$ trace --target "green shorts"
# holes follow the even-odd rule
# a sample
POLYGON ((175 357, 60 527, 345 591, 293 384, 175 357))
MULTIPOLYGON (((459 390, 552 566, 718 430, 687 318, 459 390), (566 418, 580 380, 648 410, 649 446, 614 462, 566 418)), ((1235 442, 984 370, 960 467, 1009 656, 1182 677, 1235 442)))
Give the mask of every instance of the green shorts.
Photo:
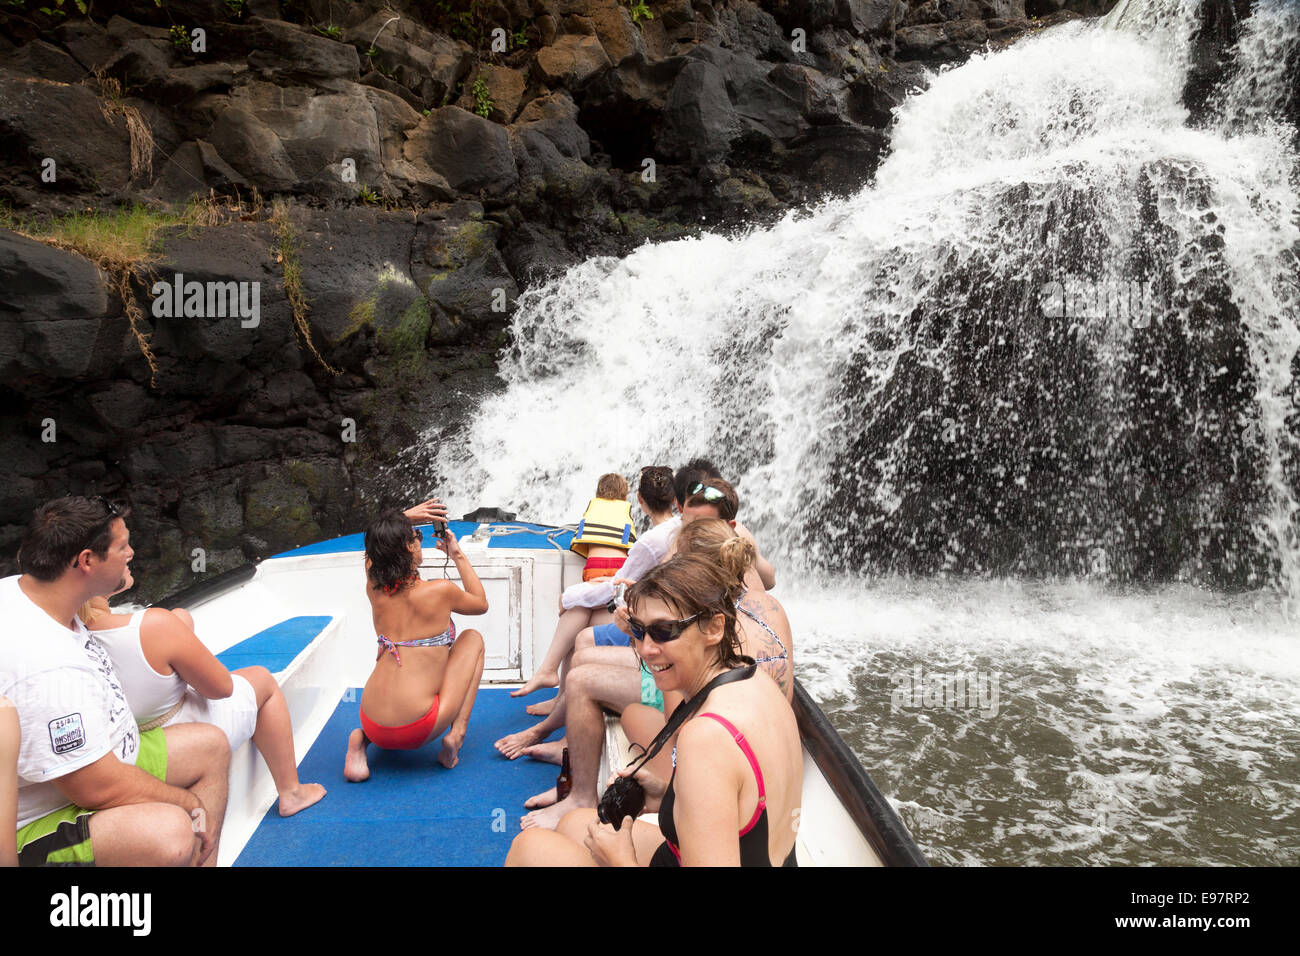
MULTIPOLYGON (((95 861, 90 836, 90 818, 96 811, 70 805, 52 812, 17 830, 17 844, 20 866, 93 866, 95 861)), ((167 748, 163 730, 159 728, 141 735, 136 766, 165 782, 167 765, 167 748)))
POLYGON ((652 675, 643 665, 640 670, 641 680, 641 701, 644 705, 652 707, 662 712, 664 708, 664 701, 662 693, 657 686, 652 675))

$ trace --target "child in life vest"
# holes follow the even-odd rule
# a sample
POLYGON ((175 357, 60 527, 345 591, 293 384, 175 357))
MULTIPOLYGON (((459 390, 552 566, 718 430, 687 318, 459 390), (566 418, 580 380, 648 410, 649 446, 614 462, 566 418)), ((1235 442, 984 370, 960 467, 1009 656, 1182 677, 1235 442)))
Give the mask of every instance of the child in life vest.
POLYGON ((617 474, 605 474, 599 479, 595 497, 589 503, 572 541, 571 550, 587 559, 583 572, 583 581, 587 582, 614 577, 625 561, 627 552, 635 538, 628 495, 629 487, 625 478, 617 474))

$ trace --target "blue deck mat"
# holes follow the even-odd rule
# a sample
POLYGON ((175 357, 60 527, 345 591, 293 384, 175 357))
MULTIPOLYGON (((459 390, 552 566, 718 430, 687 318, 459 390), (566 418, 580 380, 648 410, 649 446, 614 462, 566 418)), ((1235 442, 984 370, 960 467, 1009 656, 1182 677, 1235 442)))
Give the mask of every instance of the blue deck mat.
MULTIPOLYGON (((530 533, 496 537, 489 541, 488 548, 550 549, 554 547, 545 535, 552 527, 524 522, 507 522, 504 526, 529 529, 530 533)), ((308 545, 278 554, 273 557, 288 557, 364 551, 364 534, 352 534, 308 545)), ((474 533, 478 525, 472 522, 450 521, 449 527, 459 540, 474 533)), ((418 525, 423 535, 423 547, 431 551, 434 546, 434 533, 432 525, 418 525)), ((571 530, 556 535, 555 540, 562 550, 567 550, 574 534, 571 530)))
POLYGON ((359 688, 341 702, 299 767, 300 780, 321 783, 329 790, 322 802, 292 817, 280 818, 273 804, 234 865, 238 866, 501 866, 519 826, 524 799, 553 785, 559 768, 524 758, 509 762, 493 748, 494 740, 532 725, 539 719, 525 714, 525 704, 546 699, 538 693, 522 699, 511 698, 507 689, 481 688, 478 693, 458 765, 449 771, 436 762, 440 747, 437 741, 418 751, 387 751, 369 747, 370 779, 360 785, 346 782, 342 774, 348 736, 359 724, 359 688))
POLYGON ((274 673, 284 670, 294 659, 332 620, 331 616, 299 616, 291 618, 265 629, 218 654, 217 658, 229 671, 260 664, 274 673))

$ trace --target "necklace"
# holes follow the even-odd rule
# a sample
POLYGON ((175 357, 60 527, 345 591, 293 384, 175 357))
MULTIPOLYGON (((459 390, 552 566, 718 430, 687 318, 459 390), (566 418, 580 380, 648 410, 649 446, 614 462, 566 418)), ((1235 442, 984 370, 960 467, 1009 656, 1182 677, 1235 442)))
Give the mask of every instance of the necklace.
POLYGON ((420 580, 418 571, 415 571, 409 576, 399 581, 392 585, 385 585, 380 587, 381 591, 388 596, 394 596, 401 591, 411 586, 420 580))

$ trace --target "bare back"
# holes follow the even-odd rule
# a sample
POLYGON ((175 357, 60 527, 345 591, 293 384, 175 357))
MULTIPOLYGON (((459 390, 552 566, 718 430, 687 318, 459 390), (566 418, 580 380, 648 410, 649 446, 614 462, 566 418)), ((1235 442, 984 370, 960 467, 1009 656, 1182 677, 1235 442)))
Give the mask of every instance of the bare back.
MULTIPOLYGON (((387 726, 401 726, 416 721, 429 711, 441 688, 451 646, 421 647, 398 647, 395 654, 378 645, 376 665, 363 691, 361 706, 370 719, 387 726)), ((367 584, 367 594, 371 602, 375 633, 395 643, 428 638, 443 632, 450 626, 452 606, 461 589, 451 581, 421 581, 391 596, 372 584, 367 584)))
POLYGON ((755 659, 774 680, 788 701, 792 700, 794 687, 793 638, 788 617, 779 603, 764 591, 751 587, 746 592, 738 606, 738 621, 741 633, 742 653, 755 659))

